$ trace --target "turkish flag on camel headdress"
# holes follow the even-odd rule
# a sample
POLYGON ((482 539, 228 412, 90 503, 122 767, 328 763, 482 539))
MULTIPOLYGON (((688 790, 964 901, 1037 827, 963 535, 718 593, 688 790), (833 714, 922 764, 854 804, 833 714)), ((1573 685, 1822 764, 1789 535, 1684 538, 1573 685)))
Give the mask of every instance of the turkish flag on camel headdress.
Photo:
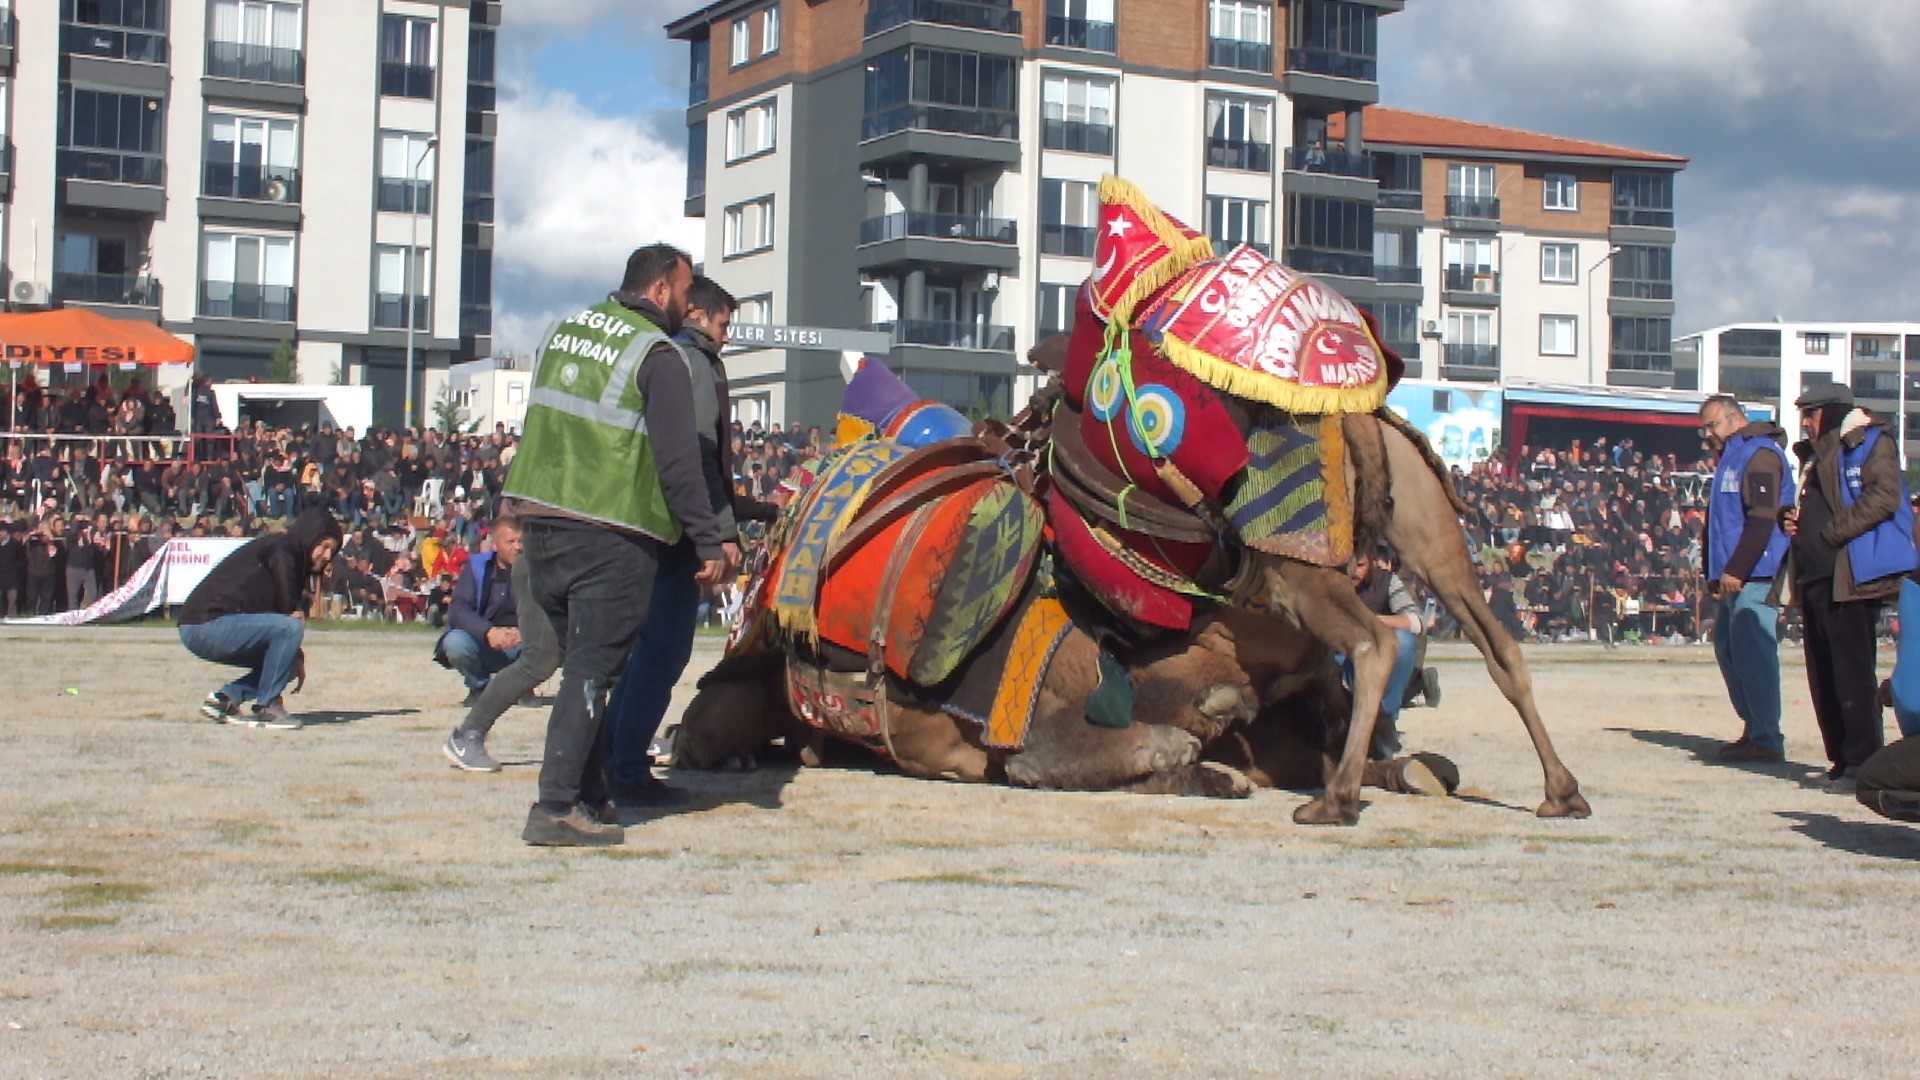
POLYGON ((1158 209, 1134 184, 1114 176, 1104 176, 1098 190, 1100 206, 1092 275, 1088 278, 1091 305, 1096 315, 1109 324, 1126 325, 1137 305, 1188 268, 1213 256, 1209 239, 1158 209))

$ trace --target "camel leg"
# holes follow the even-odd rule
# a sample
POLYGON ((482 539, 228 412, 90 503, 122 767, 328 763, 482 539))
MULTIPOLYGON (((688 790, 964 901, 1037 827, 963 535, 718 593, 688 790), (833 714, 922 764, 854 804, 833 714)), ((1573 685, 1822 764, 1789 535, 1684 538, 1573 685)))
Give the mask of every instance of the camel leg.
POLYGON ((1199 741, 1186 732, 1168 725, 1137 723, 1123 729, 1101 728, 1085 721, 1077 702, 1050 709, 1043 706, 1025 748, 1007 759, 1005 770, 1008 780, 1018 786, 1067 790, 1113 790, 1147 777, 1172 773, 1194 764, 1199 758, 1199 741))
POLYGON ((1352 712, 1340 758, 1320 795, 1298 809, 1293 818, 1299 824, 1357 824, 1359 812, 1359 793, 1375 723, 1399 645, 1396 636, 1361 602, 1348 577, 1339 571, 1283 560, 1266 569, 1271 596, 1298 617, 1299 623, 1314 637, 1351 660, 1354 671, 1352 712))
POLYGON ((1533 743, 1544 772, 1545 799, 1536 812, 1541 817, 1587 817, 1592 812, 1575 779, 1557 755, 1535 705, 1530 676, 1518 644, 1499 625, 1484 597, 1461 531, 1451 525, 1455 516, 1439 478, 1433 474, 1415 447, 1398 432, 1388 428, 1386 439, 1395 504, 1385 535, 1407 568, 1430 588, 1447 610, 1459 619, 1464 633, 1480 652, 1495 683, 1519 715, 1533 743))

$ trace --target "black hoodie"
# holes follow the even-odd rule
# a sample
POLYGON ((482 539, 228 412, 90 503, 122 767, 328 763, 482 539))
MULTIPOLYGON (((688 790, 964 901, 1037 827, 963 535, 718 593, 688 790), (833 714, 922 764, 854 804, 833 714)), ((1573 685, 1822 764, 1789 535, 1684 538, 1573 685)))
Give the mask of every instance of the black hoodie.
POLYGON ((309 576, 320 569, 309 565, 313 548, 325 538, 332 537, 338 546, 342 534, 339 524, 327 510, 318 507, 301 513, 285 533, 265 535, 254 539, 222 560, 192 592, 178 614, 179 625, 203 624, 229 614, 293 614, 303 609, 302 596, 309 576))

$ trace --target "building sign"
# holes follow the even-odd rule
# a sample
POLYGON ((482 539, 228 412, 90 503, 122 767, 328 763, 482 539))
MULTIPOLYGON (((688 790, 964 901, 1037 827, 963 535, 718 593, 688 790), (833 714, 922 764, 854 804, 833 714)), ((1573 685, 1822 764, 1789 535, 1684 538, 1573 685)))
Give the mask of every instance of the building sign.
POLYGON ((891 335, 885 332, 770 324, 753 324, 735 323, 729 330, 729 350, 744 350, 771 348, 809 349, 837 352, 883 353, 889 351, 892 345, 891 335))

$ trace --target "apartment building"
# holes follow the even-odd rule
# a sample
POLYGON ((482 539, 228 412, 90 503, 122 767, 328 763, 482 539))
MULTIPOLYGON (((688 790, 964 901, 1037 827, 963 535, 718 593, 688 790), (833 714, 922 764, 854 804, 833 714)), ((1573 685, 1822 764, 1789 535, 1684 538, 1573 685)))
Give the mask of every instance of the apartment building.
MULTIPOLYGON (((668 25, 690 48, 687 213, 706 219, 706 271, 746 302, 738 319, 788 326, 880 330, 891 336, 891 362, 920 392, 972 411, 1005 414, 1031 390, 1018 359, 1035 340, 1069 324, 1074 291, 1091 270, 1099 175, 1119 173, 1223 247, 1248 242, 1372 302, 1377 183, 1362 108, 1377 101, 1377 20, 1402 8, 1400 0, 778 0, 718 0, 668 25)), ((822 349, 759 348, 730 362, 731 381, 741 413, 812 424, 830 418, 840 396, 839 354, 822 349)))
POLYGON ((377 422, 401 419, 410 322, 414 350, 414 419, 428 418, 450 363, 490 355, 495 36, 502 8, 498 0, 19 0, 0 8, 0 124, 6 137, 0 213, 0 269, 10 310, 77 305, 155 323, 196 343, 199 368, 219 381, 263 376, 280 341, 294 344, 302 382, 371 384, 377 422))
POLYGON ((1732 394, 1744 401, 1770 403, 1781 416, 1792 416, 1792 403, 1807 387, 1836 381, 1851 386, 1857 402, 1886 419, 1906 411, 1905 438, 1920 437, 1920 421, 1916 421, 1916 389, 1907 361, 1920 347, 1920 322, 1777 322, 1727 324, 1687 335, 1673 342, 1677 369, 1693 374, 1701 391, 1732 394))

